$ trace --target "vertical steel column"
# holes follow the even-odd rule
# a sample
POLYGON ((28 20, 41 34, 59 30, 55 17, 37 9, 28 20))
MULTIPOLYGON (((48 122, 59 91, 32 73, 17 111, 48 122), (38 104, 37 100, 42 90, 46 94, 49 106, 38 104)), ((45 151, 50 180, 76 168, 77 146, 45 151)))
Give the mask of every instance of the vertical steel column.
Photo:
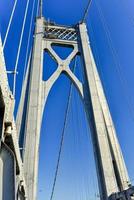
POLYGON ((32 58, 30 79, 27 80, 30 81, 29 90, 29 92, 27 98, 28 106, 25 125, 25 132, 26 134, 24 148, 24 170, 27 188, 28 194, 28 200, 35 200, 36 198, 37 186, 38 167, 39 149, 40 131, 42 116, 42 69, 43 51, 42 44, 43 34, 44 18, 39 18, 38 20, 37 18, 36 28, 34 37, 34 44, 32 58))
POLYGON ((83 61, 85 74, 86 79, 84 89, 84 97, 85 105, 89 123, 91 128, 92 139, 95 156, 96 163, 100 190, 101 195, 101 199, 106 200, 112 193, 116 193, 122 191, 129 188, 129 180, 126 168, 120 148, 118 143, 110 113, 103 90, 102 86, 97 70, 90 47, 89 40, 86 27, 84 23, 79 25, 80 41, 80 46, 82 54, 83 61))
POLYGON ((45 24, 44 18, 38 18, 36 23, 36 27, 34 39, 34 45, 32 53, 32 61, 27 70, 25 80, 23 85, 20 104, 17 116, 17 128, 19 132, 17 135, 24 136, 25 140, 26 141, 22 141, 23 149, 24 147, 23 154, 23 158, 25 175, 27 188, 28 199, 36 200, 36 196, 38 177, 38 166, 39 148, 39 144, 41 124, 43 111, 45 106, 48 95, 51 89, 55 82, 63 71, 64 71, 79 89, 79 91, 82 95, 82 85, 72 72, 69 67, 69 63, 71 62, 78 52, 78 46, 76 40, 76 32, 74 28, 69 28, 54 26, 53 29, 58 32, 58 34, 62 37, 72 38, 72 40, 64 41, 62 39, 63 45, 67 46, 69 44, 74 48, 72 52, 66 60, 61 59, 52 48, 52 43, 56 42, 56 45, 58 41, 61 46, 61 40, 53 39, 52 42, 50 38, 44 38, 47 31, 44 30, 48 28, 48 24, 45 24), (44 49, 48 51, 58 64, 58 68, 47 81, 43 81, 42 76, 43 78, 43 55, 44 49))

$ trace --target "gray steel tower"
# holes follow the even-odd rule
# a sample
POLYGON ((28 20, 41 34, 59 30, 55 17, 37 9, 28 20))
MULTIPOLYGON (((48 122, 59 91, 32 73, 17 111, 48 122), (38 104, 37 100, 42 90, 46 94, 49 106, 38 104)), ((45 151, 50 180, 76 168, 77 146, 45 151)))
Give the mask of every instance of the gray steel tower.
POLYGON ((38 172, 39 146, 41 124, 43 112, 50 90, 62 72, 65 73, 75 85, 84 103, 87 116, 91 132, 95 159, 99 185, 101 200, 112 199, 131 199, 134 192, 134 190, 130 182, 120 147, 116 136, 116 132, 114 126, 103 89, 90 46, 86 25, 85 23, 80 23, 73 27, 60 26, 49 22, 48 24, 42 16, 36 19, 36 27, 34 37, 34 44, 31 59, 29 63, 23 87, 17 119, 17 128, 20 138, 20 143, 24 149, 23 154, 24 170, 28 195, 28 200, 36 200, 38 172), (43 63, 44 51, 48 51, 58 65, 57 69, 47 81, 42 80, 43 68, 43 63), (80 82, 70 69, 68 64, 78 55, 80 55, 83 65, 83 69, 85 76, 85 80, 84 84, 80 82), (52 45, 69 47, 73 47, 72 53, 64 60, 53 50, 52 45))

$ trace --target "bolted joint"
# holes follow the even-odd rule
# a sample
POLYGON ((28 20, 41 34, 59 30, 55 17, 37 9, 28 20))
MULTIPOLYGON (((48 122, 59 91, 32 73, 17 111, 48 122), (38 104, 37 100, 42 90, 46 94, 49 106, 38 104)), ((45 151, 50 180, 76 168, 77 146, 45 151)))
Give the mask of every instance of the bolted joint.
POLYGON ((58 65, 62 68, 64 67, 64 62, 62 62, 58 65))
POLYGON ((68 65, 66 62, 65 60, 65 62, 61 62, 59 65, 62 71, 64 71, 65 70, 66 72, 68 65))

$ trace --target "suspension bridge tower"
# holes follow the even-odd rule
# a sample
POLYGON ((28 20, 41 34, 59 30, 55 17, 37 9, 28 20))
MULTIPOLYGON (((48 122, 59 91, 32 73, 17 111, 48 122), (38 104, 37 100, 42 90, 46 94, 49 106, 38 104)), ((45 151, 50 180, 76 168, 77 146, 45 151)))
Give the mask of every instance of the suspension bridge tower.
POLYGON ((22 91, 22 95, 17 120, 17 129, 19 132, 21 137, 25 135, 25 140, 22 139, 22 143, 24 148, 23 156, 24 162, 24 169, 28 193, 28 199, 36 200, 36 196, 38 171, 39 147, 41 123, 43 112, 50 90, 60 75, 64 73, 69 77, 78 90, 84 104, 91 132, 97 171, 101 200, 112 199, 130 199, 134 192, 130 182, 120 147, 116 136, 116 132, 114 126, 103 89, 93 56, 86 26, 84 22, 79 23, 72 27, 68 27, 48 22, 45 19, 41 14, 36 21, 36 26, 34 36, 34 44, 30 63, 27 71, 25 80, 22 91), (47 81, 43 81, 43 59, 44 51, 47 51, 52 57, 58 65, 57 69, 47 81), (85 76, 84 84, 82 84, 70 69, 69 66, 70 62, 78 55, 80 55, 83 65, 83 69, 85 76), (73 49, 72 53, 64 60, 53 50, 52 45, 68 47, 72 47, 73 49))
MULTIPOLYGON (((6 99, 8 97, 8 102, 13 102, 13 98, 9 91, 7 97, 2 93, 4 89, 2 81, 3 79, 7 81, 6 74, 4 70, 4 76, 0 77, 0 132, 2 140, 0 155, 0 173, 3 174, 4 168, 1 168, 1 162, 6 166, 11 162, 13 169, 16 162, 18 171, 12 171, 14 178, 11 179, 13 185, 15 185, 16 177, 19 177, 17 195, 18 199, 24 199, 27 197, 28 200, 37 200, 38 167, 40 135, 41 125, 44 108, 46 104, 47 98, 54 84, 62 73, 66 74, 76 87, 82 100, 84 105, 91 134, 97 173, 101 200, 132 200, 134 193, 134 188, 131 184, 118 140, 107 102, 91 49, 86 24, 81 22, 72 27, 59 25, 46 21, 42 14, 42 7, 41 5, 40 15, 36 20, 33 49, 29 61, 24 82, 18 111, 16 124, 18 136, 9 139, 10 131, 16 130, 13 118, 13 112, 9 109, 5 110, 4 102, 3 99, 5 99, 5 106, 7 102, 6 99), (58 65, 57 69, 46 82, 43 79, 43 59, 46 50, 58 65), (80 56, 83 68, 84 76, 84 83, 82 83, 72 71, 69 66, 72 60, 78 55, 80 56), (68 48, 72 47, 73 50, 67 58, 63 60, 54 50, 52 45, 61 46, 68 48), (17 141, 17 138, 20 138, 20 143, 23 150, 20 156, 18 149, 18 144, 12 141, 17 141), (3 151, 4 151, 6 155, 4 158, 3 151), (7 115, 9 113, 11 113, 11 117, 7 115), (3 159, 8 159, 8 162, 7 162, 3 159), (4 114, 6 112, 6 118, 4 114), (24 173, 19 173, 24 171, 24 173)), ((8 186, 0 179, 0 195, 3 195, 3 188, 8 186)), ((17 198, 11 197, 3 197, 3 200, 13 200, 17 198)), ((9 175, 8 169, 6 169, 4 177, 9 175)), ((10 191, 15 191, 12 187, 10 191)), ((7 108, 13 107, 8 105, 7 108)), ((2 51, 2 46, 1 49, 0 54, 2 51)), ((3 66, 0 61, 1 66, 3 66)))

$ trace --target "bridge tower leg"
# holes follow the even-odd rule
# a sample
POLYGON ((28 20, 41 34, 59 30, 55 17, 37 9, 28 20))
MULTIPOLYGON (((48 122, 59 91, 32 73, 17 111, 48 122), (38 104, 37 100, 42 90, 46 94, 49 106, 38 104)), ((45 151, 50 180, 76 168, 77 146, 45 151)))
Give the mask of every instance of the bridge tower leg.
POLYGON ((36 28, 34 36, 34 44, 31 58, 24 82, 17 118, 17 129, 19 132, 20 140, 20 144, 24 149, 22 155, 23 155, 24 169, 28 195, 28 200, 34 200, 36 199, 38 172, 39 146, 41 124, 43 112, 48 95, 52 87, 60 75, 64 73, 68 76, 77 88, 85 106, 85 108, 91 132, 95 159, 101 198, 102 200, 111 199, 115 200, 120 199, 131 199, 134 193, 134 189, 131 185, 127 172, 127 171, 114 126, 106 99, 101 82, 93 56, 88 37, 86 26, 84 23, 76 25, 75 27, 69 27, 61 26, 46 22, 42 16, 36 20, 36 28), (42 80, 44 51, 48 51, 58 65, 57 69, 47 81, 42 80), (77 55, 81 56, 85 78, 84 84, 82 84, 69 68, 70 63, 77 55), (53 50, 52 45, 55 45, 69 47, 73 47, 72 53, 64 60, 53 50))

